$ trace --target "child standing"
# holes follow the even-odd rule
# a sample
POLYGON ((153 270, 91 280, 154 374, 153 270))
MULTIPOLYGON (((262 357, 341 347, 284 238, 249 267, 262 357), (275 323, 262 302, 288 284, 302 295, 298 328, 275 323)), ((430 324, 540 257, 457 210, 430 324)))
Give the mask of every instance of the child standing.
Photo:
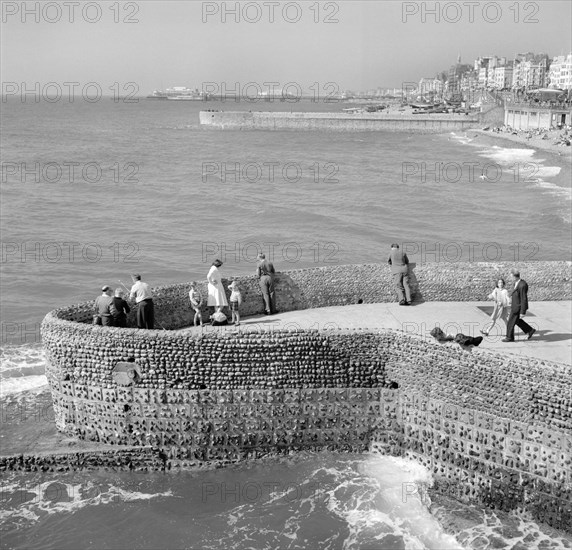
POLYGON ((506 324, 510 307, 510 298, 506 289, 504 279, 499 279, 497 282, 497 286, 487 298, 495 301, 494 309, 491 315, 491 321, 486 325, 484 329, 480 331, 483 335, 488 336, 489 332, 494 326, 497 320, 501 318, 506 324))
POLYGON ((227 288, 231 291, 230 301, 229 299, 232 317, 231 322, 234 322, 235 326, 240 325, 240 318, 239 307, 242 302, 242 296, 236 281, 233 281, 227 288))
POLYGON ((195 312, 194 319, 194 326, 197 326, 197 320, 202 328, 203 325, 202 317, 201 313, 200 308, 202 304, 202 297, 199 291, 197 290, 195 282, 191 282, 191 289, 189 292, 189 297, 191 304, 191 306, 195 312))

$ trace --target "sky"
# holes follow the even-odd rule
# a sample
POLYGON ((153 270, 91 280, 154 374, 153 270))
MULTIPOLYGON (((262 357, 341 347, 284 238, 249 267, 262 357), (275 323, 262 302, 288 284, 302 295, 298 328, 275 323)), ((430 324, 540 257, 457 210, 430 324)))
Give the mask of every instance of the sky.
POLYGON ((523 1, 396 2, 383 0, 317 2, 264 0, 247 2, 177 1, 144 1, 129 2, 36 2, 2 2, 1 77, 3 86, 44 86, 49 83, 75 82, 77 87, 96 81, 105 94, 112 95, 114 86, 130 94, 136 87, 138 95, 173 86, 186 86, 218 92, 235 89, 246 90, 267 89, 272 81, 277 90, 292 81, 306 91, 312 89, 323 96, 335 90, 364 90, 379 87, 401 87, 403 83, 416 82, 422 77, 432 77, 456 62, 459 54, 463 63, 472 63, 477 56, 496 55, 512 58, 517 53, 530 51, 554 56, 572 52, 572 2, 547 0, 523 1))

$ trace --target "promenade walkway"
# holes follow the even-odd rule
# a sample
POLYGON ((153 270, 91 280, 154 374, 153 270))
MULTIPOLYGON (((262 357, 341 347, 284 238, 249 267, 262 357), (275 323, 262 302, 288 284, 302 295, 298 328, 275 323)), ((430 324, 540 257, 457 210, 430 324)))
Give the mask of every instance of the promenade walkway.
MULTIPOLYGON (((488 323, 493 306, 491 302, 425 302, 408 306, 400 306, 396 303, 365 304, 311 309, 279 313, 272 316, 253 316, 241 319, 240 326, 211 327, 205 325, 203 332, 220 331, 267 331, 287 329, 308 329, 331 330, 358 329, 395 329, 433 339, 429 333, 437 324, 446 333, 461 333, 471 336, 480 336, 480 330, 488 323)), ((532 302, 525 318, 526 322, 535 328, 536 332, 530 341, 517 326, 514 343, 503 343, 506 327, 502 321, 497 322, 489 337, 485 337, 479 348, 505 354, 512 354, 557 362, 572 365, 572 301, 555 301, 551 302, 532 302)), ((189 328, 183 330, 197 332, 201 328, 189 328)), ((445 345, 459 345, 454 342, 445 345)))

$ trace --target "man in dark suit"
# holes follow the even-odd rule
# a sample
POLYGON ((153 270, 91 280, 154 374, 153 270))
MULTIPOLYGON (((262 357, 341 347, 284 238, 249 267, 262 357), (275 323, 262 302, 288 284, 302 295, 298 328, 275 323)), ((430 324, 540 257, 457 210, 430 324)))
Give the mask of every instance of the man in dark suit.
POLYGON ((409 261, 407 255, 399 249, 399 244, 392 244, 388 262, 391 266, 391 270, 400 305, 410 305, 411 301, 411 296, 409 284, 409 276, 408 267, 409 261))
POLYGON ((508 318, 506 338, 503 339, 502 342, 514 342, 514 330, 516 325, 527 335, 529 340, 533 335, 536 330, 529 325, 519 317, 524 316, 528 308, 528 300, 527 298, 528 286, 526 282, 520 278, 520 272, 512 268, 511 273, 514 283, 514 288, 511 297, 511 310, 508 318))

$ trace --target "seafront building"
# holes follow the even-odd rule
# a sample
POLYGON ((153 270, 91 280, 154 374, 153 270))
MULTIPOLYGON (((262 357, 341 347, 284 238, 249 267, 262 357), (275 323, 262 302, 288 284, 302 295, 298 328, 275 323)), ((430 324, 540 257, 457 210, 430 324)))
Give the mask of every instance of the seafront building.
POLYGON ((540 54, 536 55, 529 52, 525 54, 517 54, 514 61, 513 79, 512 84, 513 89, 522 88, 542 88, 546 87, 547 81, 548 71, 550 64, 549 56, 545 54, 540 54))
POLYGON ((572 89, 572 52, 566 56, 563 55, 554 57, 551 62, 548 77, 548 87, 566 90, 572 89))
POLYGON ((528 103, 509 103, 505 108, 505 115, 504 124, 516 130, 525 130, 548 129, 567 126, 572 124, 572 112, 570 107, 560 106, 554 106, 532 105, 528 103))
POLYGON ((419 94, 423 95, 428 94, 432 94, 436 96, 442 96, 444 89, 444 82, 443 82, 437 78, 421 78, 419 82, 418 89, 419 94))
POLYGON ((490 81, 490 88, 500 90, 508 89, 512 86, 514 69, 512 64, 508 65, 500 66, 494 68, 490 81))

